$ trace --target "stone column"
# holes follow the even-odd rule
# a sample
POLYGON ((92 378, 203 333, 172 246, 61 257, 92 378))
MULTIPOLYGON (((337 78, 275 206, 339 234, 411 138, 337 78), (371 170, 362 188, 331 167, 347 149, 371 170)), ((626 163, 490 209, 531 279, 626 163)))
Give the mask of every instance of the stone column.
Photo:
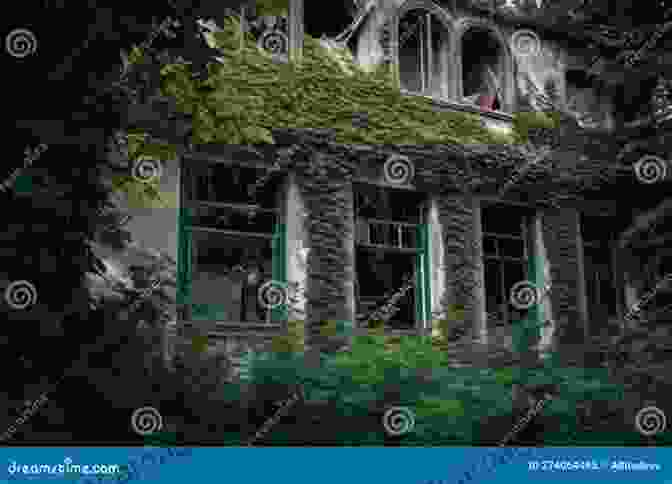
POLYGON ((442 299, 445 304, 464 305, 466 325, 471 337, 476 343, 487 343, 487 323, 485 307, 484 270, 483 262, 482 235, 480 216, 480 202, 476 199, 470 199, 460 194, 441 195, 437 200, 438 212, 443 235, 446 289, 442 299))
POLYGON ((542 230, 543 240, 551 270, 552 286, 550 293, 550 300, 553 308, 557 326, 557 338, 558 348, 568 355, 581 356, 575 352, 582 346, 587 335, 588 324, 582 244, 579 226, 579 215, 575 209, 567 208, 546 210, 542 216, 542 230))
POLYGON ((307 263, 306 343, 310 347, 330 351, 349 342, 350 333, 346 328, 354 326, 354 210, 352 185, 347 175, 349 169, 337 154, 325 153, 311 147, 306 154, 311 162, 299 180, 307 212, 306 227, 310 250, 307 263), (324 327, 326 322, 337 323, 337 327, 329 329, 324 327))

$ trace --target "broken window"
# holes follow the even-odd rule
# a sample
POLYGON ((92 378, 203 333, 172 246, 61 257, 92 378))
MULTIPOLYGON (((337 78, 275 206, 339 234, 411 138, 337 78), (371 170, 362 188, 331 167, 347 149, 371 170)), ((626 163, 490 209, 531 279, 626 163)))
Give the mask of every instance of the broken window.
POLYGON ((484 255, 486 308, 489 322, 493 325, 514 323, 526 317, 526 313, 511 305, 510 297, 513 286, 518 282, 528 280, 529 270, 530 253, 528 240, 529 226, 532 214, 527 210, 503 205, 489 205, 483 207, 482 214, 483 246, 484 255))
POLYGON ((606 318, 617 316, 617 293, 612 261, 612 240, 615 234, 609 229, 608 220, 604 217, 594 217, 581 215, 581 233, 583 241, 584 265, 589 320, 591 330, 596 330, 602 324, 606 323, 606 318))
POLYGON ((384 321, 387 326, 394 329, 413 329, 419 321, 429 321, 429 271, 427 226, 424 222, 424 196, 418 193, 369 185, 356 185, 354 190, 355 196, 356 223, 356 309, 358 322, 363 325, 370 321, 384 321))
POLYGON ((346 38, 346 43, 353 54, 357 54, 357 43, 358 35, 353 31, 361 25, 353 25, 353 21, 358 20, 358 15, 357 2, 349 0, 348 1, 328 2, 304 1, 304 25, 305 33, 318 40, 324 36, 330 39, 335 39, 344 34, 346 38))
POLYGON ((462 68, 463 98, 468 102, 487 110, 501 110, 504 104, 503 91, 504 56, 502 46, 490 33, 481 29, 475 28, 466 32, 462 38, 462 68))
POLYGON ((601 126, 606 122, 608 113, 607 104, 610 96, 607 92, 606 87, 595 78, 584 71, 580 70, 568 70, 566 73, 566 85, 567 109, 575 115, 581 127, 588 127, 593 128, 601 126))
POLYGON ((423 9, 411 9, 400 18, 399 25, 398 52, 399 71, 401 87, 407 91, 445 98, 448 94, 448 45, 449 34, 444 24, 433 14, 423 9))
POLYGON ((232 323, 269 322, 284 318, 283 308, 268 310, 259 296, 261 286, 271 280, 284 282, 284 228, 279 219, 277 192, 271 185, 253 200, 248 191, 265 173, 263 169, 215 163, 190 161, 184 167, 182 172, 184 201, 180 227, 181 278, 187 287, 190 319, 232 323))

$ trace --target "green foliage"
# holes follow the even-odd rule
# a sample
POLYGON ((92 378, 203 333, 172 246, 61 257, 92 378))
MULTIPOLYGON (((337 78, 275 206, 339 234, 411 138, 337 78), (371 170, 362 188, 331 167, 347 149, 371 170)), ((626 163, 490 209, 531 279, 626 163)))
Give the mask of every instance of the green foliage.
POLYGON ((241 47, 241 28, 236 18, 226 18, 222 31, 212 35, 222 54, 221 63, 210 67, 210 77, 205 81, 192 80, 187 65, 171 65, 163 68, 163 93, 174 97, 181 110, 194 116, 194 136, 192 141, 196 144, 214 142, 237 144, 272 143, 271 128, 331 128, 336 131, 337 141, 345 143, 376 144, 490 143, 513 142, 511 138, 505 139, 482 126, 479 116, 461 112, 438 112, 429 99, 418 96, 405 96, 391 82, 390 73, 381 67, 371 74, 362 70, 345 50, 327 46, 306 35, 301 63, 282 63, 273 61, 258 49, 251 36, 247 33, 241 47), (368 112, 370 125, 365 129, 353 127, 353 114, 368 112))
POLYGON ((289 7, 289 0, 254 0, 255 5, 258 15, 280 15, 284 12, 288 11, 289 7))
POLYGON ((525 112, 518 112, 513 115, 514 132, 515 132, 519 142, 524 143, 528 141, 531 130, 538 129, 545 129, 549 130, 558 129, 560 120, 560 113, 554 112, 523 111, 525 112))
MULTIPOLYGON (((393 338, 374 328, 367 335, 354 337, 350 351, 325 356, 321 368, 306 368, 301 355, 258 353, 254 358, 253 382, 258 385, 281 384, 290 387, 300 381, 304 389, 308 406, 331 402, 341 415, 352 417, 375 416, 380 409, 395 405, 408 407, 414 414, 417 427, 403 439, 407 445, 425 445, 441 443, 477 443, 487 417, 511 415, 512 384, 534 385, 556 383, 560 389, 559 395, 543 409, 543 415, 558 417, 567 424, 560 430, 544 433, 544 439, 551 439, 555 442, 576 442, 577 427, 576 410, 585 401, 619 402, 623 400, 622 387, 610 382, 606 371, 557 367, 552 359, 545 367, 523 372, 516 368, 485 369, 449 367, 445 353, 437 349, 427 338, 415 337, 393 338), (419 378, 419 374, 432 375, 428 378, 419 378)), ((383 432, 372 434, 365 429, 356 429, 346 435, 340 433, 338 438, 353 444, 381 445, 384 441, 383 432)), ((269 435, 268 442, 291 442, 291 437, 281 432, 269 435)), ((600 437, 606 442, 611 436, 604 434, 600 437)))

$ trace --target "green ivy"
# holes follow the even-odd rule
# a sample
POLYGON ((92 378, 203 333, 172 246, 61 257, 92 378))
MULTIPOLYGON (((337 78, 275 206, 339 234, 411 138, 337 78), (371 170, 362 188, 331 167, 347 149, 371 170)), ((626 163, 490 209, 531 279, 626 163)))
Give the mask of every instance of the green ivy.
POLYGON ((513 143, 516 137, 498 134, 484 127, 478 115, 458 112, 438 112, 429 99, 417 96, 405 96, 393 85, 388 69, 380 68, 370 73, 359 67, 346 49, 328 48, 316 39, 306 36, 304 42, 303 57, 300 62, 275 62, 259 50, 250 34, 246 33, 241 49, 241 31, 239 22, 234 18, 226 18, 221 30, 212 36, 221 52, 221 63, 209 67, 210 76, 206 81, 192 80, 188 64, 175 64, 162 68, 162 93, 174 97, 180 109, 194 117, 193 144, 211 143, 248 144, 273 143, 271 128, 330 128, 335 130, 338 142, 362 144, 486 144, 513 143), (368 113, 369 126, 363 129, 352 125, 353 114, 368 113))
POLYGON ((559 128, 560 117, 560 113, 550 112, 532 112, 518 112, 513 115, 513 121, 514 131, 519 142, 524 143, 529 140, 530 131, 534 129, 542 129, 551 130, 559 128))

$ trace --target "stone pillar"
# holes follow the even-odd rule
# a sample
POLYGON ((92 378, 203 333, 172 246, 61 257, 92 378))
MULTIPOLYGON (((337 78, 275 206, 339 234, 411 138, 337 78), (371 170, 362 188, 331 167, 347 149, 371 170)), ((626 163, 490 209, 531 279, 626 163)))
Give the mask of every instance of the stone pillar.
POLYGON ((307 258, 310 252, 306 228, 307 213, 294 172, 290 173, 288 183, 286 221, 287 228, 288 264, 288 283, 290 287, 290 297, 293 301, 289 308, 288 317, 290 321, 305 320, 306 301, 305 294, 307 286, 307 258))
POLYGON ((551 270, 552 286, 550 293, 550 301, 553 308, 557 327, 557 341, 559 350, 565 350, 568 355, 575 351, 584 343, 588 329, 587 307, 585 285, 585 277, 583 267, 583 254, 581 238, 579 227, 579 215, 575 209, 567 208, 560 208, 547 210, 542 216, 542 228, 543 240, 551 270))
POLYGON ((468 198, 460 194, 443 195, 437 199, 439 218, 443 235, 446 289, 442 299, 444 304, 458 304, 464 306, 466 324, 471 337, 475 342, 487 343, 487 323, 485 307, 484 270, 483 262, 482 235, 480 216, 480 202, 476 199, 468 198))
POLYGON ((311 147, 306 154, 311 162, 299 180, 307 213, 306 226, 310 249, 307 264, 306 342, 308 346, 329 351, 348 343, 350 334, 346 327, 354 325, 354 209, 352 185, 347 175, 348 168, 337 154, 325 153, 311 147), (326 322, 337 323, 337 328, 324 328, 326 322))
MULTIPOLYGON (((555 341, 554 341, 556 326, 550 292, 547 292, 541 302, 543 319, 547 323, 540 331, 540 337, 537 349, 542 358, 546 356, 553 350, 555 341)), ((532 239, 534 244, 533 251, 534 255, 543 265, 544 283, 547 285, 553 285, 551 267, 549 262, 546 248, 544 242, 542 222, 542 217, 538 215, 533 219, 532 230, 532 239)))
POLYGON ((431 294, 431 304, 432 320, 429 327, 424 329, 426 334, 432 334, 433 328, 433 321, 439 318, 443 310, 441 303, 446 290, 446 273, 444 269, 445 263, 445 251, 439 215, 439 210, 437 198, 432 196, 429 201, 429 212, 427 221, 429 226, 430 240, 430 264, 431 272, 430 276, 431 294))

